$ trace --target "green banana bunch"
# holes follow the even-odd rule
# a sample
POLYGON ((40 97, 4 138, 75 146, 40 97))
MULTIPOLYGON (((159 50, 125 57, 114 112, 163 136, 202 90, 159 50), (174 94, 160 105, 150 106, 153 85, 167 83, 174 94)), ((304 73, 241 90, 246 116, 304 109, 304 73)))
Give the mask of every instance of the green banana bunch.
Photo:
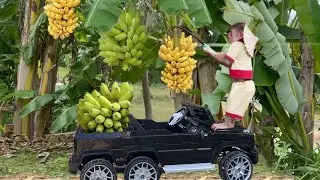
POLYGON ((104 82, 100 86, 100 91, 94 90, 90 93, 86 92, 83 98, 79 100, 77 111, 77 117, 76 122, 87 132, 96 132, 100 133, 104 132, 108 132, 108 133, 117 131, 121 132, 127 128, 130 121, 128 116, 130 113, 129 108, 130 108, 133 95, 133 86, 127 82, 124 82, 120 84, 117 82, 113 82, 110 89, 104 82))
POLYGON ((143 51, 144 45, 147 39, 146 28, 145 26, 140 24, 141 19, 138 13, 128 12, 123 12, 120 16, 118 22, 108 31, 102 34, 99 40, 99 47, 100 51, 99 55, 105 58, 103 61, 110 66, 120 66, 125 71, 129 70, 136 66, 140 66, 142 63, 141 56, 143 55, 143 51))

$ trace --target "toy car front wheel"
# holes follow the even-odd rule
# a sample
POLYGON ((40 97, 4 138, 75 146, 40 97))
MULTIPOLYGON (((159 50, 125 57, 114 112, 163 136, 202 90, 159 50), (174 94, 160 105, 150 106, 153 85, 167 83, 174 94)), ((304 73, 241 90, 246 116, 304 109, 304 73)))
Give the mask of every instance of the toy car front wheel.
POLYGON ((220 162, 219 169, 219 173, 222 179, 225 180, 250 180, 252 175, 253 170, 253 166, 251 160, 247 155, 242 152, 238 151, 234 151, 229 153, 224 156, 220 162))
POLYGON ((98 180, 96 179, 105 180, 115 180, 117 179, 116 174, 116 172, 112 164, 108 161, 104 159, 94 159, 89 162, 82 168, 80 176, 80 180, 98 180))
POLYGON ((156 163, 151 159, 147 157, 141 156, 142 157, 137 157, 131 160, 127 165, 124 172, 124 179, 127 180, 159 180, 160 178, 160 171, 156 163))

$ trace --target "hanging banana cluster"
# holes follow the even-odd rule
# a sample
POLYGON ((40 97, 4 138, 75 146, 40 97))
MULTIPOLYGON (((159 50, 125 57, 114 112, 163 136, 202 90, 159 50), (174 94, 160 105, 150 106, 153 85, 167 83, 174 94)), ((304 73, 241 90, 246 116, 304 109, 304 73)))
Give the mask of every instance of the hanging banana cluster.
POLYGON ((74 29, 78 26, 77 25, 78 18, 76 17, 75 8, 76 7, 80 4, 81 0, 47 0, 47 5, 44 7, 46 15, 48 16, 49 23, 48 30, 49 34, 55 39, 61 38, 60 39, 62 40, 67 37, 69 37, 71 33, 73 33, 74 29))
POLYGON ((190 57, 196 54, 195 47, 196 49, 197 44, 192 42, 192 36, 185 37, 185 33, 182 33, 179 45, 175 46, 172 38, 169 36, 166 37, 163 45, 161 45, 158 53, 160 58, 165 61, 165 67, 164 71, 161 71, 162 76, 161 79, 170 89, 174 90, 178 93, 182 92, 183 93, 187 93, 191 89, 193 85, 192 74, 196 66, 197 61, 190 57))
POLYGON ((142 50, 147 39, 146 32, 146 27, 140 24, 140 18, 138 14, 134 14, 130 12, 125 12, 120 15, 119 21, 107 32, 102 34, 99 40, 100 45, 99 47, 100 51, 100 55, 105 58, 104 61, 109 66, 121 66, 124 71, 130 70, 132 67, 141 65, 142 61, 140 58, 143 54, 142 50))

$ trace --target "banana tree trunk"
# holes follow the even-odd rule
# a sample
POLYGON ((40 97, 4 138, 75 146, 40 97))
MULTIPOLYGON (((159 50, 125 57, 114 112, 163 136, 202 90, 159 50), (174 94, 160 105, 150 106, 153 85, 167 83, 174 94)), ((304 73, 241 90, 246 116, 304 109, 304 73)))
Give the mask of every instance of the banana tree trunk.
POLYGON ((304 98, 306 99, 307 103, 303 104, 301 110, 301 114, 308 137, 310 148, 311 149, 313 149, 313 142, 314 136, 313 138, 314 120, 314 100, 313 96, 314 96, 313 90, 314 82, 314 57, 312 54, 312 49, 310 45, 308 44, 306 36, 302 33, 301 40, 301 48, 302 56, 301 54, 302 67, 300 76, 299 80, 302 86, 304 94, 304 98))
MULTIPOLYGON (((54 92, 56 80, 57 78, 57 61, 56 57, 57 51, 57 41, 53 40, 50 36, 50 40, 48 41, 48 45, 46 50, 45 55, 42 72, 40 83, 39 91, 38 95, 40 96, 45 94, 49 94, 54 92)), ((52 118, 52 112, 51 112, 53 104, 49 103, 43 108, 40 111, 36 112, 35 121, 35 136, 39 137, 40 136, 49 132, 49 127, 51 126, 52 118)))
POLYGON ((152 119, 152 111, 151 94, 149 84, 149 74, 148 69, 144 74, 142 82, 143 99, 144 100, 145 112, 145 117, 148 119, 152 119))
MULTIPOLYGON (((24 58, 21 56, 18 69, 17 90, 32 90, 37 88, 37 82, 38 78, 37 73, 38 59, 37 57, 33 58, 30 64, 26 64, 24 58)), ((40 8, 40 0, 27 0, 25 6, 25 10, 23 30, 21 36, 21 41, 23 46, 27 46, 29 43, 28 39, 31 28, 30 28, 36 21, 38 17, 40 8)), ((32 100, 28 99, 23 100, 19 99, 15 102, 17 107, 15 112, 14 125, 15 123, 14 130, 14 134, 20 134, 31 137, 32 135, 33 117, 33 113, 21 119, 18 115, 19 111, 27 104, 32 100)))

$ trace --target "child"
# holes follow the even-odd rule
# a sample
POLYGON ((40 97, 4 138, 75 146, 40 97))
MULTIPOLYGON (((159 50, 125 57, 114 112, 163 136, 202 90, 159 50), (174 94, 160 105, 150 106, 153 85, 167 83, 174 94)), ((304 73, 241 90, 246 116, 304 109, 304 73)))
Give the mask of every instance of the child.
POLYGON ((211 128, 214 130, 221 129, 233 128, 236 120, 242 120, 243 117, 247 109, 249 104, 255 93, 255 86, 253 80, 253 76, 251 59, 253 56, 255 45, 259 39, 253 35, 247 26, 243 23, 238 23, 231 26, 231 31, 227 35, 231 45, 227 53, 216 52, 207 45, 205 44, 203 47, 204 52, 209 55, 215 58, 217 62, 229 68, 229 75, 233 81, 231 89, 227 101, 226 110, 226 114, 223 119, 223 122, 218 124, 212 124, 211 128))

